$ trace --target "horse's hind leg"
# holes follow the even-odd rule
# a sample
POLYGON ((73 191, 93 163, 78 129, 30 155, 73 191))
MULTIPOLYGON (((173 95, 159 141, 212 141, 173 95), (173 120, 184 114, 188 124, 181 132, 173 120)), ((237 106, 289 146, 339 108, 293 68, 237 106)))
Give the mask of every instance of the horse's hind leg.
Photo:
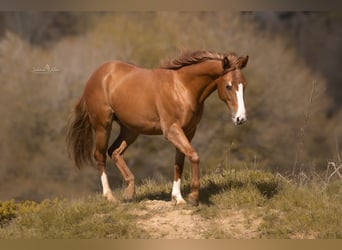
POLYGON ((108 144, 109 137, 111 129, 111 123, 106 123, 106 125, 99 125, 95 126, 95 132, 96 148, 94 153, 94 157, 97 163, 97 166, 101 177, 101 181, 103 190, 103 195, 107 200, 112 202, 116 202, 116 198, 113 195, 110 187, 108 182, 108 178, 106 172, 106 152, 108 144))
POLYGON ((133 132, 122 126, 121 127, 120 133, 118 137, 108 150, 108 154, 110 155, 118 169, 122 175, 127 185, 127 186, 124 192, 124 198, 127 200, 132 200, 135 195, 135 178, 134 176, 128 167, 123 157, 123 154, 127 147, 135 141, 139 134, 133 132))
MULTIPOLYGON (((108 201, 116 202, 116 200, 112 193, 111 189, 109 185, 106 170, 106 156, 107 158, 106 152, 110 135, 112 123, 112 114, 111 110, 101 107, 103 106, 92 105, 88 105, 88 110, 90 118, 90 121, 94 129, 95 133, 95 147, 94 156, 101 179, 101 182, 103 191, 103 195, 108 201)), ((88 102, 90 103, 94 103, 94 101, 90 99, 88 102)))
POLYGON ((185 156, 180 150, 176 148, 176 152, 174 170, 174 177, 172 191, 172 200, 175 200, 177 205, 186 203, 182 196, 181 191, 181 180, 183 171, 184 161, 185 156))

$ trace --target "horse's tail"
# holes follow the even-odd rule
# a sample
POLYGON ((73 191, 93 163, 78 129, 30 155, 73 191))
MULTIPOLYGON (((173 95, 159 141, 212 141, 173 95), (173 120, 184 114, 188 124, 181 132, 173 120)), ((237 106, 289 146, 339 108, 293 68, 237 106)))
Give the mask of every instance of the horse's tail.
POLYGON ((66 138, 67 148, 69 156, 74 162, 77 167, 80 168, 84 165, 89 164, 93 164, 93 147, 94 141, 92 127, 86 108, 86 103, 82 97, 76 105, 73 112, 74 117, 72 119, 68 129, 66 138))

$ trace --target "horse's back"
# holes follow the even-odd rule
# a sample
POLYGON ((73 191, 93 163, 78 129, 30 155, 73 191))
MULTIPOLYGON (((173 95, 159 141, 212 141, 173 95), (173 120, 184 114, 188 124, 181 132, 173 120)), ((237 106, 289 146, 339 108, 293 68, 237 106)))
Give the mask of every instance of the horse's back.
POLYGON ((158 69, 148 69, 139 67, 132 64, 120 61, 110 61, 101 65, 90 77, 86 85, 85 90, 94 91, 96 88, 109 90, 107 91, 112 92, 119 87, 123 87, 127 89, 131 88, 131 91, 138 90, 148 90, 149 88, 154 89, 158 87, 157 85, 164 84, 170 81, 170 73, 168 70, 158 69))
POLYGON ((128 127, 143 133, 154 134, 161 133, 160 128, 160 119, 157 104, 162 92, 168 92, 164 90, 172 81, 172 75, 168 70, 158 69, 147 69, 138 67, 134 65, 118 61, 110 61, 100 66, 93 74, 88 81, 84 93, 87 100, 87 104, 94 113, 103 113, 104 110, 109 110, 120 123, 128 127))

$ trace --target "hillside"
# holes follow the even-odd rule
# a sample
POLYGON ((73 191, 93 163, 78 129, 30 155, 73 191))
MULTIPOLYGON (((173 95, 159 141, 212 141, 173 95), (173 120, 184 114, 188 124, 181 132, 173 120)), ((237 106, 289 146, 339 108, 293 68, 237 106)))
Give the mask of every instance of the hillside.
MULTIPOLYGON (((116 190, 116 194, 120 199, 119 203, 113 204, 106 201, 99 195, 91 195, 83 198, 46 200, 40 203, 26 201, 22 203, 16 203, 12 201, 0 202, 0 239, 62 239, 66 238, 89 239, 237 239, 274 238, 306 239, 319 238, 328 239, 342 238, 341 230, 342 218, 340 211, 342 203, 342 188, 341 181, 335 178, 329 179, 321 179, 317 176, 308 182, 304 177, 297 183, 291 182, 282 176, 260 171, 242 171, 226 170, 221 173, 203 176, 200 203, 199 207, 185 206, 176 206, 170 200, 171 183, 161 179, 148 181, 137 187, 137 196, 135 201, 127 203, 121 201, 121 190, 116 190)), ((184 187, 184 194, 189 193, 189 182, 185 182, 184 187)))

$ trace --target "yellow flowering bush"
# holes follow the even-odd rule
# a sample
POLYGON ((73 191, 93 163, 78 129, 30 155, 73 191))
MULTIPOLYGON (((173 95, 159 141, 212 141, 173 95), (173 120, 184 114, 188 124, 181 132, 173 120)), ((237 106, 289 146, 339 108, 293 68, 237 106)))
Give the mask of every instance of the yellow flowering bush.
POLYGON ((17 203, 13 200, 5 201, 0 201, 0 224, 1 228, 2 226, 10 221, 20 215, 28 214, 29 213, 38 212, 43 209, 46 208, 56 205, 56 204, 61 201, 57 198, 56 198, 52 200, 48 199, 43 200, 42 202, 38 203, 34 201, 27 200, 19 203, 17 203))

